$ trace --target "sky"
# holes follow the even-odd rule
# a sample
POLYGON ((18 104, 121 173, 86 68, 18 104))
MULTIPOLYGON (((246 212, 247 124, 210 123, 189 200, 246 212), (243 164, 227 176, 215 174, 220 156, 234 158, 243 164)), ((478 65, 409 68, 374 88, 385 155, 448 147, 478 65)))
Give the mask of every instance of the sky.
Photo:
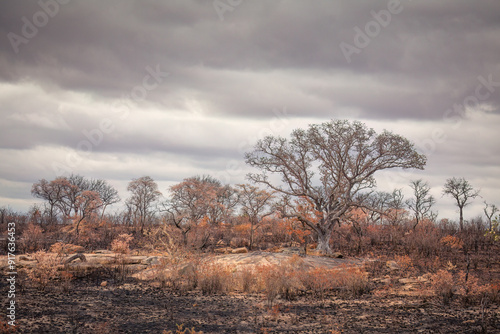
POLYGON ((481 216, 485 201, 500 206, 500 150, 498 128, 500 120, 500 2, 496 0, 346 1, 173 0, 169 1, 93 0, 50 0, 28 1, 6 0, 0 2, 0 206, 24 211, 37 201, 30 194, 32 184, 43 178, 50 180, 60 175, 78 174, 88 177, 104 179, 117 188, 122 199, 128 198, 126 187, 132 179, 147 175, 156 180, 165 195, 169 186, 195 175, 208 174, 230 184, 248 182, 244 176, 253 170, 244 163, 244 153, 251 150, 257 140, 267 135, 288 136, 292 130, 335 119, 359 120, 377 131, 388 130, 409 138, 428 159, 425 171, 385 171, 375 175, 379 189, 388 191, 401 187, 407 198, 411 197, 409 182, 418 178, 427 181, 437 201, 435 208, 441 218, 458 219, 458 214, 452 198, 442 196, 443 185, 449 177, 465 177, 482 196, 465 209, 465 219, 481 216))

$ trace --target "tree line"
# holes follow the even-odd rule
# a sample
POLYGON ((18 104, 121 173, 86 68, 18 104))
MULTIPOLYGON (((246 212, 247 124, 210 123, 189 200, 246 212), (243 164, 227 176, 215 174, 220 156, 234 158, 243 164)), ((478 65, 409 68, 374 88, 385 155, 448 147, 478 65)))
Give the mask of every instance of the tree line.
MULTIPOLYGON (((125 201, 122 224, 133 226, 139 235, 143 235, 149 226, 162 222, 176 228, 180 232, 182 244, 187 245, 189 236, 197 225, 222 226, 244 221, 250 225, 249 247, 252 248, 254 231, 265 218, 292 220, 299 230, 306 231, 314 237, 319 252, 331 253, 331 237, 334 230, 342 224, 352 224, 354 230, 358 223, 355 218, 361 213, 373 222, 383 224, 397 224, 404 220, 409 221, 414 229, 425 220, 434 221, 438 215, 432 210, 436 200, 430 193, 430 186, 421 179, 410 181, 412 197, 405 200, 401 188, 389 193, 376 190, 375 175, 378 171, 396 168, 411 169, 424 169, 427 160, 408 139, 388 131, 377 133, 359 121, 333 120, 320 124, 314 124, 305 129, 295 129, 288 138, 269 136, 257 142, 253 150, 245 155, 245 162, 257 170, 248 175, 249 184, 227 185, 208 175, 190 177, 170 187, 164 197, 153 178, 146 176, 131 180, 127 188, 130 195, 125 201)), ((104 180, 88 178, 74 174, 67 177, 62 176, 49 181, 44 179, 34 183, 31 192, 33 196, 44 201, 43 207, 37 209, 42 221, 48 224, 71 223, 77 236, 83 222, 103 220, 107 207, 121 201, 116 189, 104 180)), ((480 194, 466 179, 453 177, 445 181, 442 193, 453 198, 459 210, 459 228, 464 229, 463 209, 480 194)), ((492 229, 492 221, 499 208, 486 202, 484 212, 492 229)))

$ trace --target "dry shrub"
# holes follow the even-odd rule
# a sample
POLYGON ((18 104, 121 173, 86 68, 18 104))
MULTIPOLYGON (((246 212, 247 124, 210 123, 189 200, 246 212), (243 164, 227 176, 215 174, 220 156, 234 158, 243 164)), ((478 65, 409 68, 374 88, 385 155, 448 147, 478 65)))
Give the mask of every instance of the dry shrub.
POLYGON ((377 277, 383 274, 386 270, 386 262, 380 259, 375 258, 375 259, 367 261, 364 262, 364 269, 373 277, 377 277))
POLYGON ((46 243, 42 228, 39 226, 29 222, 29 224, 22 233, 21 238, 21 247, 24 252, 35 252, 47 246, 46 243))
POLYGON ((475 276, 471 274, 467 275, 464 271, 460 271, 457 276, 456 282, 457 286, 457 292, 462 295, 462 302, 466 305, 475 304, 480 303, 482 298, 487 295, 488 290, 488 286, 482 285, 479 283, 479 279, 475 276))
POLYGON ((486 294, 489 300, 493 303, 500 303, 500 281, 498 281, 493 283, 492 283, 488 286, 486 290, 486 294))
POLYGON ((233 277, 234 267, 217 263, 210 262, 212 263, 205 263, 201 264, 198 268, 198 283, 203 294, 206 295, 210 295, 224 293, 230 291, 233 286, 233 277))
POLYGON ((59 277, 60 275, 61 283, 62 283, 61 286, 64 292, 68 292, 69 291, 71 287, 71 283, 74 279, 75 278, 74 275, 67 271, 61 271, 59 277))
POLYGON ((198 285, 198 268, 200 261, 200 257, 198 254, 190 252, 172 242, 170 238, 168 240, 164 245, 167 251, 165 256, 159 259, 159 264, 155 265, 154 267, 156 271, 155 276, 156 280, 160 281, 162 287, 167 287, 176 292, 183 293, 187 291, 195 289, 198 285))
POLYGON ((116 253, 121 254, 128 254, 130 251, 130 243, 133 239, 133 237, 131 234, 127 234, 123 233, 125 234, 121 234, 111 242, 111 250, 116 253))
POLYGON ((404 255, 400 256, 395 256, 395 260, 404 276, 408 277, 412 275, 415 271, 415 269, 413 261, 408 255, 404 255))
POLYGON ((55 254, 47 253, 44 251, 39 251, 30 255, 32 258, 36 260, 37 264, 26 272, 31 281, 37 284, 39 289, 43 292, 51 280, 58 278, 58 268, 59 262, 58 258, 55 254))
POLYGON ((182 276, 180 273, 181 264, 177 262, 172 262, 167 259, 161 259, 158 264, 154 266, 156 272, 155 275, 155 279, 160 282, 162 287, 166 287, 174 291, 179 292, 184 291, 182 276))
POLYGON ((310 270, 301 275, 301 281, 304 286, 306 290, 311 291, 314 296, 320 299, 324 298, 327 291, 331 290, 333 288, 332 279, 331 279, 334 274, 333 270, 322 267, 318 267, 310 270))
POLYGON ((129 273, 126 266, 125 255, 130 253, 130 243, 133 239, 132 235, 123 233, 125 234, 121 234, 112 241, 111 246, 111 250, 117 254, 114 260, 119 264, 115 269, 116 271, 115 278, 120 281, 122 281, 127 277, 129 273))
POLYGON ((355 296, 360 296, 370 291, 370 287, 368 277, 368 273, 356 267, 350 267, 348 268, 344 268, 337 271, 337 275, 334 275, 334 283, 341 286, 349 293, 355 296))
POLYGON ((426 221, 422 221, 416 230, 410 230, 405 233, 403 241, 406 252, 410 254, 414 257, 418 255, 419 256, 430 258, 439 254, 440 246, 441 248, 440 239, 440 231, 432 222, 426 221))
POLYGON ((240 281, 241 289, 244 293, 247 293, 255 291, 257 287, 257 279, 255 271, 251 268, 245 267, 246 268, 242 268, 239 272, 239 277, 240 281))
POLYGON ((456 292, 455 282, 453 276, 449 271, 445 270, 440 270, 431 276, 431 286, 436 296, 441 297, 444 304, 448 304, 451 300, 456 292))
POLYGON ((456 249, 459 250, 463 248, 463 241, 459 238, 455 236, 450 235, 446 235, 448 236, 445 236, 440 239, 440 243, 444 246, 452 250, 456 249))
POLYGON ((272 306, 274 301, 278 296, 280 292, 281 288, 281 283, 282 279, 280 271, 277 265, 263 265, 256 268, 259 279, 259 288, 264 291, 266 298, 268 302, 269 306, 272 306))
POLYGON ((275 299, 279 296, 287 300, 293 300, 296 296, 298 292, 303 286, 300 279, 300 275, 305 271, 303 259, 297 255, 293 255, 292 257, 278 265, 264 265, 256 267, 258 278, 258 285, 260 290, 265 292, 264 293, 269 304, 271 307, 275 299))

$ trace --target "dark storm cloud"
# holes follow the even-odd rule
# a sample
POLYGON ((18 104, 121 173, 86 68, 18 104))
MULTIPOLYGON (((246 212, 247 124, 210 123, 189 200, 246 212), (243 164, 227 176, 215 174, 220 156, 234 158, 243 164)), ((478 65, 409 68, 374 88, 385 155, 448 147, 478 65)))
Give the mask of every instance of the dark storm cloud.
POLYGON ((0 4, 0 151, 9 156, 2 161, 0 179, 26 182, 43 177, 52 178, 51 162, 65 163, 69 154, 90 139, 84 134, 98 130, 103 119, 112 119, 113 129, 90 147, 92 151, 74 170, 91 175, 117 175, 125 180, 139 171, 176 180, 199 172, 225 170, 228 159, 238 159, 276 118, 289 122, 282 130, 332 118, 357 118, 377 124, 394 124, 396 132, 406 135, 414 125, 417 140, 438 148, 430 153, 433 174, 449 161, 459 171, 458 163, 464 159, 463 150, 474 151, 463 165, 465 176, 475 174, 483 163, 488 167, 498 165, 492 131, 484 132, 484 138, 468 133, 466 129, 493 125, 500 106, 500 2, 493 0, 477 1, 459 0, 433 1, 390 0, 384 1, 243 1, 229 10, 219 13, 212 0, 136 1, 129 0, 89 1, 48 0, 28 1, 3 0, 0 4), (432 128, 439 128, 455 139, 442 143, 432 143, 432 128), (26 25, 45 18, 47 22, 26 38, 26 25), (127 105, 122 113, 115 110, 124 100, 127 105), (144 82, 155 85, 154 89, 144 89, 144 82), (346 54, 345 44, 355 50, 346 54), (24 40, 17 45, 13 36, 24 40), (486 114, 474 118, 474 112, 486 114), (144 93, 138 100, 133 94, 144 93))
MULTIPOLYGON (((20 45, 18 54, 14 53, 7 38, 3 39, 3 51, 0 55, 0 74, 5 81, 25 79, 56 84, 62 88, 88 92, 104 98, 118 98, 143 79, 146 66, 159 65, 174 78, 168 85, 153 92, 149 98, 163 107, 172 107, 187 94, 198 95, 217 113, 250 117, 256 113, 262 115, 268 101, 278 105, 286 103, 308 106, 307 113, 323 116, 339 106, 358 108, 366 117, 440 118, 446 108, 467 95, 474 87, 478 76, 492 74, 500 80, 496 57, 500 50, 500 4, 496 1, 484 1, 479 5, 464 1, 437 3, 430 1, 400 1, 401 12, 393 15, 390 20, 359 54, 353 54, 351 63, 347 62, 339 45, 343 42, 355 45, 355 26, 364 30, 367 23, 375 20, 372 13, 387 9, 389 0, 352 5, 347 2, 318 1, 312 4, 305 1, 245 2, 224 14, 224 21, 220 20, 211 2, 193 1, 175 1, 164 3, 157 1, 135 1, 75 2, 60 6, 58 14, 47 23, 29 43, 20 45), (361 84, 349 92, 326 92, 329 84, 347 76, 353 81, 359 80, 361 84), (313 78, 319 73, 327 73, 323 78, 323 87, 300 85, 304 78, 313 78), (368 75, 388 89, 381 91, 363 86, 362 79, 368 75), (282 82, 264 82, 270 70, 284 73, 282 82), (245 82, 245 72, 261 78, 253 87, 252 80, 245 82)), ((8 1, 2 3, 2 35, 12 32, 21 33, 23 15, 29 19, 41 8, 36 2, 21 2, 8 1)), ((489 101, 497 106, 500 99, 498 91, 489 101)))

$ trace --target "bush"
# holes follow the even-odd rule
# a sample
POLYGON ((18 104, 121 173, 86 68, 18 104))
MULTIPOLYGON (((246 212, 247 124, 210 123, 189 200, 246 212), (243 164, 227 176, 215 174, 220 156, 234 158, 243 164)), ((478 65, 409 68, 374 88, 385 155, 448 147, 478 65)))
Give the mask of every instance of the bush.
POLYGON ((210 295, 229 292, 232 287, 233 279, 232 274, 233 268, 229 266, 216 263, 205 263, 200 265, 198 269, 198 283, 203 294, 206 295, 210 295))
POLYGON ((46 240, 47 236, 43 234, 43 231, 41 227, 32 223, 29 223, 22 233, 20 243, 20 247, 22 251, 27 252, 35 252, 44 248, 47 247, 47 242, 46 240))
POLYGON ((361 268, 352 267, 350 268, 346 268, 342 270, 337 271, 338 278, 336 278, 338 284, 344 287, 347 292, 355 296, 360 296, 370 291, 370 287, 368 279, 368 274, 360 269, 361 268))
POLYGON ((456 287, 455 287, 453 275, 448 271, 444 270, 440 270, 431 276, 431 286, 436 296, 440 297, 445 305, 449 304, 454 295, 456 291, 456 287))
POLYGON ((466 305, 475 304, 479 304, 482 298, 488 294, 488 286, 481 285, 478 278, 471 274, 467 275, 464 271, 460 271, 457 276, 456 281, 458 286, 457 290, 462 296, 462 302, 466 305))
POLYGON ((130 243, 133 239, 133 236, 129 234, 121 234, 111 242, 111 250, 116 253, 121 254, 128 254, 130 251, 130 243))
POLYGON ((241 286, 241 290, 246 293, 251 292, 256 290, 257 286, 257 280, 255 271, 249 268, 242 268, 239 273, 240 284, 241 286))
POLYGON ((47 253, 44 251, 39 251, 30 255, 38 263, 32 268, 27 270, 27 274, 31 281, 37 284, 39 289, 43 292, 51 280, 58 278, 58 268, 59 262, 57 256, 54 254, 47 253))
POLYGON ((301 281, 304 286, 306 290, 311 291, 314 296, 320 299, 324 298, 327 291, 331 290, 333 287, 333 282, 331 278, 334 276, 334 271, 326 268, 321 267, 319 268, 311 269, 300 276, 301 281))
POLYGON ((265 265, 257 267, 257 272, 259 279, 259 288, 264 291, 266 298, 268 302, 269 306, 272 306, 274 301, 278 296, 281 289, 281 285, 283 281, 283 277, 281 277, 280 271, 276 265, 265 265))

